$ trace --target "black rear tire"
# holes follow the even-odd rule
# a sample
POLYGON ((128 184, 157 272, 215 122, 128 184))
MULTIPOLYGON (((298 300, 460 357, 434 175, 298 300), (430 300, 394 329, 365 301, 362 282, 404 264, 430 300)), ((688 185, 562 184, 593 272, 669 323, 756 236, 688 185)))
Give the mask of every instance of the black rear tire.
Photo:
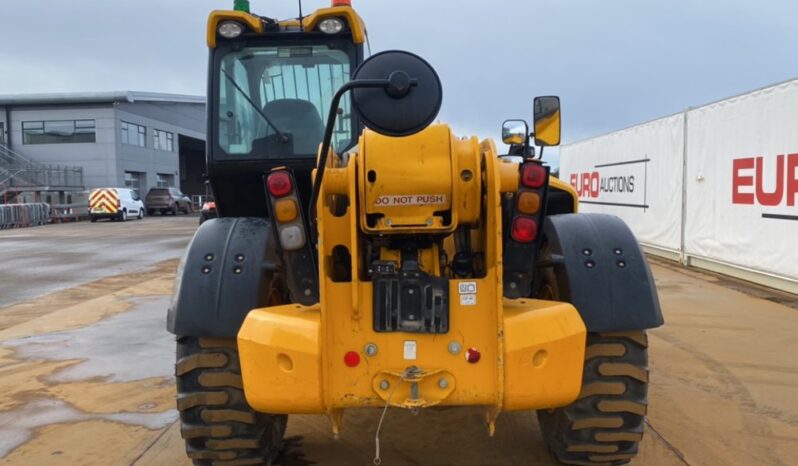
POLYGON ((638 443, 642 439, 647 405, 648 366, 647 355, 647 337, 644 331, 604 334, 588 334, 581 394, 577 401, 565 407, 551 410, 542 410, 537 413, 544 439, 554 456, 562 463, 574 465, 619 465, 628 463, 638 452, 638 443))
POLYGON ((235 338, 211 338, 179 337, 177 343, 176 375, 177 379, 177 405, 180 415, 181 433, 186 443, 187 454, 196 465, 210 466, 233 465, 270 465, 280 452, 287 421, 287 415, 272 415, 256 412, 247 403, 244 396, 238 353, 235 338))

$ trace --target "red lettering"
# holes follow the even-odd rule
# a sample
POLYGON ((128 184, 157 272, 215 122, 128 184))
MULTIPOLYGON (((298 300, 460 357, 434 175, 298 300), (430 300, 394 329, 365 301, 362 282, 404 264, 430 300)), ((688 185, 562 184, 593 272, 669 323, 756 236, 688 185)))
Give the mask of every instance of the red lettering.
POLYGON ((782 200, 784 192, 784 155, 777 155, 777 165, 776 186, 774 191, 769 193, 765 192, 763 188, 763 173, 764 157, 756 157, 756 199, 759 204, 765 206, 778 206, 782 200))
POLYGON ((753 176, 740 176, 740 170, 750 169, 754 168, 754 158, 733 159, 732 188, 732 204, 754 204, 754 193, 744 193, 740 192, 740 187, 753 186, 753 176))
POLYGON ((591 173, 571 174, 571 182, 580 197, 587 197, 596 198, 599 196, 600 176, 598 172, 589 172, 591 173))
POLYGON ((787 158, 787 172, 786 181, 787 203, 788 206, 794 206, 796 201, 795 199, 798 192, 798 154, 789 154, 787 158))
POLYGON ((590 177, 588 173, 585 173, 581 174, 581 185, 580 196, 589 195, 590 191, 590 177))
POLYGON ((600 177, 598 172, 592 172, 590 178, 590 189, 591 197, 595 198, 599 198, 600 177))

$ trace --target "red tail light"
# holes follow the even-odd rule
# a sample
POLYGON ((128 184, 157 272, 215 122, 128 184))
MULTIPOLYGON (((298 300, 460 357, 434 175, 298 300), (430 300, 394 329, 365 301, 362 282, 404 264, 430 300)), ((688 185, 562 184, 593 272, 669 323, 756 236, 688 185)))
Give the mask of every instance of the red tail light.
POLYGON ((116 203, 117 207, 117 208, 121 208, 121 200, 117 199, 116 203))
POLYGON ((528 163, 524 165, 523 164, 521 181, 523 185, 529 188, 540 188, 545 184, 547 176, 546 170, 543 166, 533 163, 528 163))
POLYGON ((533 218, 525 216, 518 216, 513 220, 511 233, 512 239, 518 242, 525 243, 534 241, 537 235, 538 227, 537 223, 533 218))
POLYGON ((284 171, 278 171, 269 175, 267 179, 267 189, 272 196, 279 197, 285 196, 291 193, 293 189, 292 181, 290 175, 284 171))

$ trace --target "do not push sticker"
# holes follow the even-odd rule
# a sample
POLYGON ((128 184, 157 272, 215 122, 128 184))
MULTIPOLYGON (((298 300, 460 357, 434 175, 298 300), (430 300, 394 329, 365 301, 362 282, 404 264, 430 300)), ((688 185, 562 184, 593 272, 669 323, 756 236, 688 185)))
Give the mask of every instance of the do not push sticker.
POLYGON ((375 206, 385 206, 389 207, 427 205, 445 205, 447 202, 447 196, 443 194, 413 194, 411 195, 382 195, 376 198, 375 203, 374 201, 375 206))

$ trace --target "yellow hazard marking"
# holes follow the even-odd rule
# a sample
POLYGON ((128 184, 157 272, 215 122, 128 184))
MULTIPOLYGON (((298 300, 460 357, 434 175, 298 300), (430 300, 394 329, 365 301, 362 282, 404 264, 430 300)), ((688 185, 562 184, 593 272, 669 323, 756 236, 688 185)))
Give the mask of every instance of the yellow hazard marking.
POLYGON ((118 192, 114 189, 97 189, 90 194, 89 201, 89 207, 91 212, 96 212, 113 213, 117 212, 119 199, 118 192))

